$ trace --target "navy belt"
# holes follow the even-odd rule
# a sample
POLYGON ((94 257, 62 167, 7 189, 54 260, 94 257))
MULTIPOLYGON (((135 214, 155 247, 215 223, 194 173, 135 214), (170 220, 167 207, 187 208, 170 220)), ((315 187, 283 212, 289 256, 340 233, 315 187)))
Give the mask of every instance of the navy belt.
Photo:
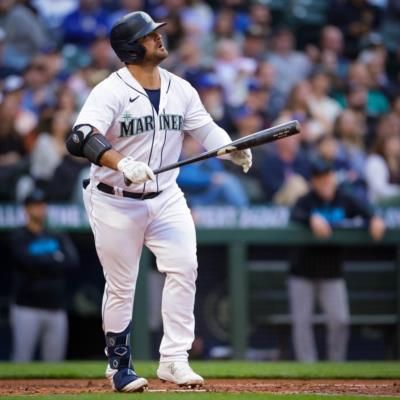
MULTIPOLYGON (((155 192, 141 193, 137 193, 126 191, 122 191, 122 194, 121 192, 122 197, 126 197, 141 200, 151 199, 157 197, 163 191, 155 192)), ((115 191, 113 187, 102 182, 101 182, 97 185, 97 189, 103 192, 108 194, 115 195, 115 191)), ((88 185, 88 183, 86 179, 84 183, 84 187, 88 185)))

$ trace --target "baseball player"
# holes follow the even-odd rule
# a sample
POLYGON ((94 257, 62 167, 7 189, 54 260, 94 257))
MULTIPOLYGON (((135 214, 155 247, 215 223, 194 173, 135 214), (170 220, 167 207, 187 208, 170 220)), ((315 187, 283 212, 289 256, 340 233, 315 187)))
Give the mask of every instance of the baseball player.
MULTIPOLYGON (((106 374, 115 390, 125 392, 143 391, 147 386, 147 380, 137 375, 131 359, 130 338, 133 303, 142 245, 147 246, 156 256, 158 270, 166 275, 162 298, 162 313, 164 332, 160 347, 160 361, 157 374, 160 379, 184 386, 201 386, 205 381, 189 367, 188 352, 194 339, 194 314, 195 282, 197 274, 196 240, 194 223, 182 192, 176 183, 178 168, 155 176, 152 170, 177 161, 180 155, 184 134, 191 134, 207 149, 225 145, 231 141, 227 133, 215 124, 205 110, 195 89, 186 81, 158 66, 169 55, 158 30, 166 23, 155 23, 145 12, 133 12, 120 19, 110 30, 110 44, 125 66, 112 74, 94 88, 88 97, 66 142, 69 152, 74 155, 88 158, 92 163, 89 183, 85 181, 83 193, 85 206, 93 233, 98 256, 103 268, 106 283, 103 297, 102 314, 108 360, 106 374)), ((252 163, 251 151, 245 150, 232 153, 230 159, 247 173, 252 163)))

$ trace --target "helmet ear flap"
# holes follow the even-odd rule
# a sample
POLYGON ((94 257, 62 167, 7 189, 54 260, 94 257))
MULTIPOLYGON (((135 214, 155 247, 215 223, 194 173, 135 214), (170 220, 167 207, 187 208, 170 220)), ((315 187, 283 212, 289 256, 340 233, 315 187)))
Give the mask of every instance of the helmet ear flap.
POLYGON ((130 51, 129 51, 131 59, 131 62, 138 62, 142 61, 145 55, 146 51, 145 47, 142 45, 136 42, 130 46, 130 51))
POLYGON ((121 61, 125 63, 137 63, 143 60, 145 55, 146 51, 145 47, 136 41, 132 43, 118 43, 118 52, 117 54, 121 61))

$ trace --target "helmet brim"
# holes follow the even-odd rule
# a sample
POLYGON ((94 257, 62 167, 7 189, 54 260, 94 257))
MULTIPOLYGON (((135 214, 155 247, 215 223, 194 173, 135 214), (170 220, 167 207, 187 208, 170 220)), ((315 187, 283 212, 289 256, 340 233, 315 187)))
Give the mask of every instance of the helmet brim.
POLYGON ((150 24, 149 24, 145 27, 139 32, 135 35, 135 41, 159 29, 167 24, 167 22, 154 22, 150 24))

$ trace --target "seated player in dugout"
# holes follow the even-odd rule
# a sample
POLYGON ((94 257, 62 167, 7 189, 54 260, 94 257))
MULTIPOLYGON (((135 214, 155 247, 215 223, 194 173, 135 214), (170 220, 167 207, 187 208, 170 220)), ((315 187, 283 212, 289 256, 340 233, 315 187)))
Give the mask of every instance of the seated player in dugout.
MULTIPOLYGON (((197 271, 196 240, 194 223, 183 194, 176 182, 178 169, 155 175, 153 170, 178 161, 184 135, 190 134, 208 150, 223 146, 231 142, 229 135, 213 121, 201 102, 198 93, 188 82, 158 66, 169 55, 159 30, 165 23, 154 22, 145 12, 133 12, 120 19, 110 30, 110 44, 125 66, 111 74, 91 91, 66 142, 66 146, 71 154, 89 159, 92 163, 90 177, 84 184, 83 197, 106 282, 103 299, 102 315, 108 361, 106 373, 114 390, 125 392, 143 391, 149 385, 146 379, 137 375, 132 362, 135 350, 130 348, 130 334, 135 328, 132 318, 134 295, 142 247, 147 246, 156 256, 158 270, 166 275, 162 298, 162 313, 164 333, 160 347, 160 358, 157 374, 160 379, 184 386, 202 386, 204 379, 192 370, 188 362, 188 353, 194 339, 194 305, 197 271)), ((247 172, 253 162, 250 149, 230 153, 229 159, 247 172)))
MULTIPOLYGON (((348 338, 349 311, 347 289, 343 276, 341 247, 327 243, 323 244, 303 246, 293 251, 288 284, 290 305, 292 317, 292 335, 295 358, 300 361, 307 362, 318 361, 317 352, 312 329, 312 317, 316 299, 326 317, 327 331, 327 358, 331 361, 344 361, 346 357, 348 338)), ((373 240, 379 240, 383 237, 385 230, 385 222, 375 214, 370 205, 363 202, 347 191, 338 186, 333 164, 321 159, 315 159, 311 165, 311 188, 309 192, 298 200, 292 211, 292 220, 307 225, 316 237, 322 239, 328 239, 332 234, 335 228, 350 226, 364 226, 369 232, 373 240)))

